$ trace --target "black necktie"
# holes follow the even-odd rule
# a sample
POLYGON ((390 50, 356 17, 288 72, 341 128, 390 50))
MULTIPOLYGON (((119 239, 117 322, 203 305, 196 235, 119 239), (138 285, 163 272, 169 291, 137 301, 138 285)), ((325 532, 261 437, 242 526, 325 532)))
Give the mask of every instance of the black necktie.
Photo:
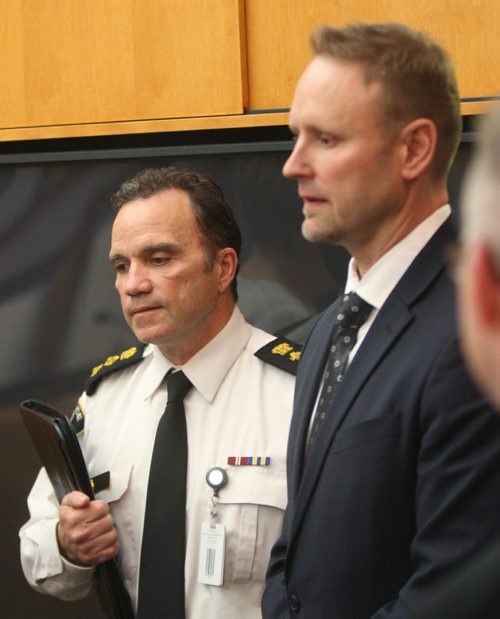
POLYGON ((185 547, 186 476, 187 468, 187 434, 183 400, 192 385, 182 371, 166 375, 168 399, 165 411, 158 424, 150 469, 143 535, 139 578, 138 619, 185 619, 184 601, 185 597, 184 575, 185 547))
POLYGON ((335 322, 336 326, 332 338, 329 355, 324 375, 323 384, 315 415, 309 438, 309 448, 314 439, 324 420, 336 389, 341 382, 345 372, 349 355, 356 342, 359 328, 366 320, 373 307, 353 292, 352 292, 343 296, 338 306, 335 322))

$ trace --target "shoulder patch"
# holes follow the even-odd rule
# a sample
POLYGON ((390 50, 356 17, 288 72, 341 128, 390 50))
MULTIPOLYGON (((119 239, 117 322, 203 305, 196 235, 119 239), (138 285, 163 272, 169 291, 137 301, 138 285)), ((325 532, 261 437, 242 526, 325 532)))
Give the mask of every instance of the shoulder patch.
POLYGON ((85 413, 81 404, 79 400, 70 418, 70 422, 76 434, 79 435, 83 432, 85 423, 85 413))
POLYGON ((297 365, 302 353, 302 347, 298 344, 286 338, 281 337, 273 340, 258 350, 254 355, 265 362, 275 366, 294 375, 297 373, 297 365))
POLYGON ((94 367, 89 378, 87 380, 85 386, 85 392, 90 396, 94 394, 101 380, 111 374, 131 366, 137 363, 143 359, 143 354, 145 347, 144 343, 130 348, 117 355, 113 355, 109 357, 101 364, 94 367))

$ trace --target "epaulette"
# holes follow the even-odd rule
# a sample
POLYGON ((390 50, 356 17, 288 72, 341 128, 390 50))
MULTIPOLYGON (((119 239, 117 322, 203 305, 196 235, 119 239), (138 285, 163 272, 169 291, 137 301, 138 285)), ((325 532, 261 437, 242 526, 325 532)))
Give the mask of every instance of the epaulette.
POLYGON ((71 423, 75 432, 79 436, 83 432, 85 423, 85 413, 83 409, 82 405, 79 400, 74 410, 70 419, 70 423, 71 423))
POLYGON ((113 355, 109 357, 101 364, 94 367, 89 378, 87 380, 85 386, 85 392, 90 396, 94 394, 101 380, 105 377, 115 372, 131 366, 137 363, 143 359, 143 354, 145 347, 143 343, 128 349, 117 355, 113 355))
POLYGON ((297 365, 302 353, 300 345, 284 337, 280 337, 273 340, 253 354, 260 359, 294 375, 297 373, 297 365))

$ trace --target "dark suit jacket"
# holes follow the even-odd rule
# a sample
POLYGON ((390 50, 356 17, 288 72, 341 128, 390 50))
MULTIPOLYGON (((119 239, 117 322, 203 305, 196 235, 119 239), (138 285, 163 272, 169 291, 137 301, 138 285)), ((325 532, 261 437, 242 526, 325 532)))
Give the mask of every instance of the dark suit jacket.
POLYGON ((464 564, 459 566, 442 582, 437 583, 430 594, 418 602, 412 609, 413 615, 418 619, 500 619, 500 537, 484 551, 479 553, 464 564))
POLYGON ((456 334, 454 287, 446 272, 442 253, 450 238, 450 224, 443 225, 419 254, 382 307, 335 394, 327 417, 305 462, 304 457, 305 442, 331 339, 335 304, 323 314, 309 337, 299 367, 288 451, 289 504, 285 516, 283 533, 272 552, 263 604, 264 619, 290 617, 346 619, 413 617, 411 608, 428 596, 433 584, 449 570, 484 545, 500 530, 500 421, 478 393, 465 369, 456 334))

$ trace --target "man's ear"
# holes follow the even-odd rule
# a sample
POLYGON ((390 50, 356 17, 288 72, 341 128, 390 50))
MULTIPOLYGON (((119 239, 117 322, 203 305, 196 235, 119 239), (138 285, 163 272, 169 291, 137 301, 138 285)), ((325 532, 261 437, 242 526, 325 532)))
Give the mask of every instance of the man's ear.
POLYGON ((485 244, 481 244, 472 250, 473 271, 476 281, 475 291, 477 298, 476 300, 480 319, 484 325, 493 328, 500 328, 500 278, 497 273, 491 251, 485 244))
POLYGON ((219 284, 219 292, 222 293, 226 291, 230 286, 236 275, 238 263, 238 257, 236 251, 232 248, 227 247, 217 251, 217 261, 220 267, 219 284))
POLYGON ((430 167, 435 153, 437 141, 437 130, 434 122, 429 119, 423 118, 419 118, 409 123, 402 129, 401 136, 401 141, 403 146, 402 153, 402 173, 405 180, 413 180, 430 167))

